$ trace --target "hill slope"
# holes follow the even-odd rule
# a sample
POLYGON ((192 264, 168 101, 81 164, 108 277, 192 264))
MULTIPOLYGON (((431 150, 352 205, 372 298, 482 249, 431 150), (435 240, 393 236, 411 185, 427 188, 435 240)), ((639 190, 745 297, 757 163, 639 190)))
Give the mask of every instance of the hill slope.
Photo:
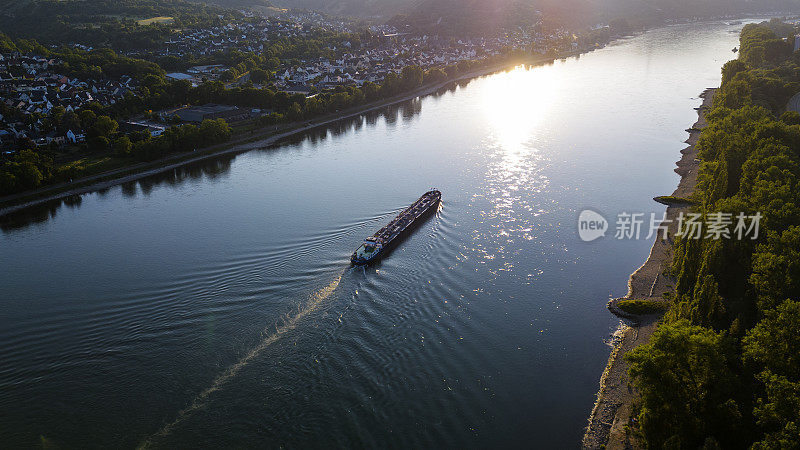
POLYGON ((537 23, 541 17, 533 0, 426 0, 410 13, 396 16, 388 22, 400 29, 410 28, 420 32, 448 35, 478 35, 489 34, 498 30, 520 27, 528 27, 537 23))
MULTIPOLYGON (((607 18, 614 18, 622 16, 637 16, 665 18, 708 16, 764 11, 785 11, 791 6, 798 7, 798 0, 531 0, 527 1, 493 0, 272 0, 275 4, 286 7, 295 8, 314 9, 336 14, 360 16, 380 16, 386 18, 399 14, 414 16, 431 13, 463 15, 469 13, 469 8, 477 6, 476 11, 480 13, 489 8, 505 8, 510 4, 525 3, 558 21, 588 23, 607 18)), ((221 3, 240 0, 213 0, 221 3)), ((480 20, 479 14, 475 14, 474 22, 480 20)))

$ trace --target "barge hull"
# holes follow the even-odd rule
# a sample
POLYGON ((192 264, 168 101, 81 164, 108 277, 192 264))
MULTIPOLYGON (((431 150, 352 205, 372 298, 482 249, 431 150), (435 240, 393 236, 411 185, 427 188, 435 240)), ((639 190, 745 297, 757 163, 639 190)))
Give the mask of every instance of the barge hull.
POLYGON ((412 232, 430 217, 440 207, 441 193, 436 190, 431 190, 421 197, 410 206, 404 210, 389 223, 365 241, 365 244, 355 251, 351 258, 351 262, 356 265, 366 265, 371 264, 379 260, 395 248, 412 232), (359 252, 366 244, 376 244, 377 250, 367 258, 361 258, 359 252), (421 212, 416 212, 416 208, 425 208, 421 212), (403 228, 393 232, 397 227, 403 228))

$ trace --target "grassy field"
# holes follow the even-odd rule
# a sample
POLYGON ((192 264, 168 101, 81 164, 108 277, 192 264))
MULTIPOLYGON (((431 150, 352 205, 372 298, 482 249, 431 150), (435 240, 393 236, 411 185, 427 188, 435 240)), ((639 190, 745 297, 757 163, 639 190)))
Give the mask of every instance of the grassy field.
POLYGON ((158 17, 154 17, 146 19, 139 20, 137 23, 140 25, 145 26, 150 25, 154 23, 166 23, 166 24, 174 22, 174 17, 160 16, 158 17))

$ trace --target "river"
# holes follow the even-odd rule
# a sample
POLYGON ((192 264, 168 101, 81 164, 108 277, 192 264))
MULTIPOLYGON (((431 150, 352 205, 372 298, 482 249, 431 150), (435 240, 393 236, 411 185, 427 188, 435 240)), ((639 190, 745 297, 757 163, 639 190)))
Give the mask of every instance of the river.
POLYGON ((719 85, 721 64, 732 58, 741 27, 720 22, 680 25, 653 30, 581 56, 539 67, 522 67, 484 77, 267 148, 221 157, 113 188, 32 208, 3 219, 0 243, 0 443, 12 447, 53 444, 63 447, 415 447, 516 447, 571 448, 578 447, 610 349, 606 342, 619 323, 604 308, 609 297, 625 295, 628 276, 646 259, 651 240, 615 240, 612 231, 591 244, 579 240, 577 214, 586 207, 606 215, 613 229, 618 212, 663 213, 652 197, 672 192, 679 178, 672 170, 705 88, 719 85), (350 267, 348 257, 360 242, 432 186, 443 191, 442 209, 380 263, 370 268, 350 267))

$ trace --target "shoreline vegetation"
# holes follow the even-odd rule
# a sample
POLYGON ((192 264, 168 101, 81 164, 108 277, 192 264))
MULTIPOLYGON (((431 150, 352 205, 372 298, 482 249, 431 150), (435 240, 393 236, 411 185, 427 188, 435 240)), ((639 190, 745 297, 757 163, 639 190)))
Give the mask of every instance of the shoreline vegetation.
POLYGON ((682 178, 672 198, 691 199, 693 203, 668 201, 669 238, 657 237, 646 263, 630 276, 628 296, 610 301, 608 308, 622 318, 582 445, 588 448, 797 448, 800 441, 800 285, 800 114, 789 101, 800 91, 800 51, 793 50, 800 27, 777 20, 746 25, 740 33, 739 57, 723 65, 720 87, 707 92, 676 171, 682 178), (692 232, 687 219, 684 236, 677 236, 676 214, 682 208, 694 214, 699 224, 692 232), (651 311, 661 304, 668 309, 662 314, 631 314, 651 311))
POLYGON ((256 130, 234 133, 229 141, 190 151, 170 154, 156 160, 137 163, 80 178, 72 181, 47 185, 37 189, 0 197, 0 217, 40 204, 100 190, 167 171, 196 162, 228 154, 242 153, 255 149, 275 145, 283 140, 317 128, 324 127, 340 121, 385 108, 419 97, 427 96, 454 83, 481 77, 513 68, 521 64, 532 66, 539 66, 593 51, 595 47, 552 56, 529 57, 524 59, 517 58, 476 68, 442 81, 437 81, 397 95, 352 107, 341 111, 281 125, 257 125, 256 130))
MULTIPOLYGON (((623 297, 610 300, 607 306, 612 313, 624 320, 615 334, 612 348, 607 365, 601 377, 600 386, 595 404, 590 414, 583 442, 583 448, 628 448, 631 444, 625 429, 631 415, 633 402, 637 394, 632 388, 628 373, 628 365, 623 356, 638 345, 648 342, 664 313, 669 306, 671 294, 674 290, 674 282, 668 277, 663 276, 664 269, 672 263, 672 238, 677 230, 676 219, 679 213, 687 211, 691 203, 675 202, 667 205, 666 220, 672 221, 668 226, 668 240, 657 238, 645 263, 632 274, 628 281, 628 293, 623 297), (625 302, 648 302, 655 311, 647 314, 636 314, 629 308, 625 308, 625 302)), ((700 164, 697 158, 697 144, 702 130, 707 124, 705 114, 711 107, 716 89, 710 87, 701 94, 702 104, 698 110, 698 120, 689 130, 688 146, 680 151, 682 155, 675 170, 681 177, 676 189, 670 197, 687 198, 694 194, 700 164)))

